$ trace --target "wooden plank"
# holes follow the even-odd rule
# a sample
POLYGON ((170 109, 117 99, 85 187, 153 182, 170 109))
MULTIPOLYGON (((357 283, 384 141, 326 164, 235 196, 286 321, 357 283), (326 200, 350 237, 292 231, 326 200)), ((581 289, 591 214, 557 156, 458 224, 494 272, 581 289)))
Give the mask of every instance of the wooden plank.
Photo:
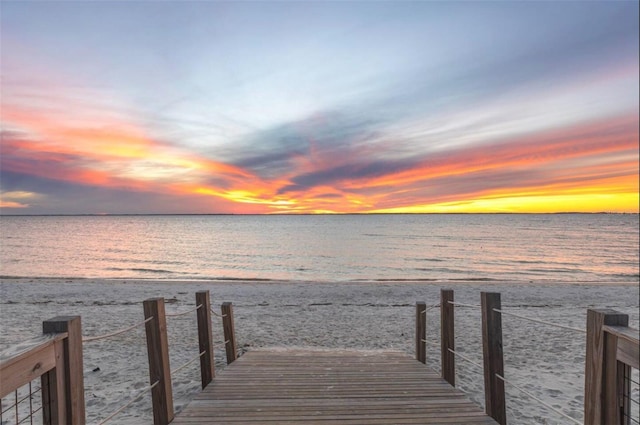
POLYGON ((56 364, 54 368, 41 377, 42 402, 43 410, 43 423, 47 425, 67 424, 66 413, 66 392, 65 390, 67 385, 64 370, 64 362, 65 364, 63 341, 56 341, 55 347, 55 358, 56 364))
POLYGON ((603 381, 604 387, 603 391, 604 395, 603 417, 604 424, 620 424, 618 400, 617 367, 616 353, 617 351, 617 336, 604 332, 604 365, 603 369, 604 375, 603 381))
POLYGON ((221 311, 223 318, 223 328, 225 343, 225 348, 227 360, 227 364, 230 364, 237 359, 237 346, 235 336, 235 332, 233 314, 233 307, 231 302, 224 302, 221 306, 221 311))
POLYGON ((198 291, 196 294, 196 306, 203 306, 197 310, 197 318, 199 349, 199 353, 205 352, 200 358, 201 382, 202 388, 205 388, 215 376, 213 340, 211 322, 211 312, 210 295, 209 291, 198 291))
POLYGON ((455 356, 450 350, 455 351, 455 338, 454 315, 454 305, 450 303, 454 302, 454 292, 450 289, 441 289, 441 296, 440 304, 441 314, 441 366, 442 376, 450 385, 455 386, 455 356))
POLYGON ((168 348, 168 343, 164 298, 154 298, 143 301, 145 319, 153 318, 145 324, 149 365, 150 383, 152 386, 157 380, 158 384, 152 390, 152 399, 154 422, 155 425, 166 425, 171 422, 174 417, 172 389, 168 348))
POLYGON ((431 423, 450 424, 496 424, 482 410, 435 373, 416 360, 402 353, 376 352, 377 353, 293 350, 289 351, 252 351, 239 358, 218 374, 208 387, 204 390, 175 417, 174 424, 301 424, 427 424, 431 423))
POLYGON ((495 293, 481 292, 482 329, 483 349, 483 360, 485 395, 485 409, 488 415, 495 419, 500 425, 506 425, 506 407, 504 382, 495 375, 504 376, 502 329, 501 314, 494 310, 501 310, 501 299, 499 293, 495 293))
POLYGON ((636 369, 640 369, 640 351, 639 346, 636 342, 635 344, 627 340, 617 337, 618 339, 616 358, 627 365, 636 369))
POLYGON ((415 348, 416 360, 424 364, 426 363, 426 302, 416 302, 416 309, 415 324, 416 328, 415 337, 415 348))
POLYGON ((618 348, 616 356, 618 360, 636 369, 640 369, 640 345, 638 335, 638 330, 627 327, 619 326, 605 326, 602 328, 606 332, 616 335, 618 338, 617 344, 618 348))
POLYGON ((39 338, 29 343, 27 348, 15 353, 13 357, 5 356, 0 363, 0 398, 4 397, 18 388, 34 380, 55 367, 55 351, 54 347, 55 341, 62 339, 66 334, 58 336, 48 335, 43 338, 39 338))

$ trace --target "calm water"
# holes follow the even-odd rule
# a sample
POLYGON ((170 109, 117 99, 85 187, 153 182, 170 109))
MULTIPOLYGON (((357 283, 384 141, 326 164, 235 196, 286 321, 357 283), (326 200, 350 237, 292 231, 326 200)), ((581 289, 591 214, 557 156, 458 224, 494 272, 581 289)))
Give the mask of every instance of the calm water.
POLYGON ((328 216, 108 216, 86 217, 0 217, 0 274, 4 276, 29 276, 177 279, 288 279, 328 281, 404 279, 439 280, 498 279, 574 281, 639 281, 639 220, 638 215, 350 215, 328 216))

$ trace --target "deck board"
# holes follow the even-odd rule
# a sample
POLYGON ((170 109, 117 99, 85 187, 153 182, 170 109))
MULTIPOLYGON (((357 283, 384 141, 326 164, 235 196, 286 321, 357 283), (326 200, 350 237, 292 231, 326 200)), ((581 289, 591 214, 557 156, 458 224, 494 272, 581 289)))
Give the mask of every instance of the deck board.
POLYGON ((438 375, 404 353, 390 352, 319 351, 293 350, 289 351, 252 351, 245 354, 218 374, 211 384, 199 394, 178 414, 172 423, 177 425, 204 424, 329 424, 493 424, 497 423, 485 414, 480 407, 467 399, 462 392, 452 387, 438 375))

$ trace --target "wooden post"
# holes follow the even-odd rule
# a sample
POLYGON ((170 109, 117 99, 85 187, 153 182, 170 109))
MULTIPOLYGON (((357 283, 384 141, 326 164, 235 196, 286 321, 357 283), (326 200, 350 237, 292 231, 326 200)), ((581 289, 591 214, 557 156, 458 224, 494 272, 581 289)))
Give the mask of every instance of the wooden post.
POLYGON ((617 337, 613 335, 607 335, 602 326, 628 326, 628 316, 609 309, 600 310, 588 309, 587 314, 587 329, 585 374, 584 421, 585 425, 595 425, 608 422, 611 418, 612 410, 619 414, 619 410, 612 399, 611 394, 616 394, 615 381, 618 370, 616 357, 617 345, 617 337))
POLYGON ((85 413, 82 340, 81 325, 81 316, 60 316, 43 322, 43 334, 67 332, 67 336, 62 343, 55 345, 56 368, 42 375, 41 380, 43 411, 43 423, 48 424, 61 424, 78 425, 86 423, 85 413))
POLYGON ((416 302, 416 320, 415 324, 416 328, 415 340, 416 354, 416 359, 425 365, 426 362, 426 302, 416 302))
POLYGON ((227 364, 232 363, 237 358, 237 354, 235 334, 233 314, 233 307, 231 302, 224 302, 221 306, 221 311, 223 319, 223 326, 227 364))
POLYGON ((205 352, 200 358, 201 378, 201 383, 203 389, 210 383, 215 376, 214 359, 213 342, 211 322, 210 297, 209 291, 198 291, 196 294, 196 306, 201 306, 197 311, 197 319, 199 346, 199 353, 205 352))
POLYGON ((483 350, 484 381, 485 391, 485 409, 486 413, 502 425, 506 425, 506 410, 504 382, 495 375, 504 376, 503 353, 502 335, 501 314, 493 310, 496 309, 501 309, 501 300, 500 293, 495 293, 481 292, 482 326, 483 350))
POLYGON ((454 305, 452 303, 454 299, 454 291, 449 289, 442 289, 441 292, 441 354, 441 369, 442 377, 453 386, 455 386, 455 355, 450 350, 455 351, 454 305))
POLYGON ((154 318, 145 324, 146 331, 147 347, 149 364, 150 384, 152 385, 157 381, 159 382, 152 390, 152 400, 154 421, 154 425, 167 425, 173 420, 174 416, 168 345, 164 298, 154 298, 143 301, 145 319, 154 318))

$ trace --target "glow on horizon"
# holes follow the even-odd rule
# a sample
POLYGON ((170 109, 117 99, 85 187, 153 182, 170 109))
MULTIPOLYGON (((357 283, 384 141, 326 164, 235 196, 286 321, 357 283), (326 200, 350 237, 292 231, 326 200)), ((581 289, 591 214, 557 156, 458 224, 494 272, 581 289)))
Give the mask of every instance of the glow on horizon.
POLYGON ((588 212, 639 212, 638 23, 627 18, 638 4, 593 4, 594 10, 579 4, 542 4, 533 12, 528 4, 476 4, 463 8, 456 4, 373 4, 365 11, 356 4, 312 3, 313 13, 292 3, 289 19, 276 28, 263 20, 263 13, 281 16, 282 4, 191 4, 184 10, 169 4, 9 4, 3 5, 2 97, 0 175, 0 208, 3 213, 289 213, 588 212), (193 24, 194 32, 180 30, 165 34, 146 8, 157 9, 156 18, 180 17, 193 24), (200 17, 205 9, 230 37, 208 41, 209 22, 200 17), (109 29, 112 22, 139 30, 127 45, 109 29), (80 36, 95 26, 94 49, 85 49, 80 36), (454 34, 441 22, 469 24, 454 34), (48 12, 60 12, 64 22, 53 21, 48 12), (265 50, 255 49, 254 41, 264 39, 265 50), (550 24, 541 29, 537 18, 550 24), (427 32, 422 20, 433 23, 427 32))

